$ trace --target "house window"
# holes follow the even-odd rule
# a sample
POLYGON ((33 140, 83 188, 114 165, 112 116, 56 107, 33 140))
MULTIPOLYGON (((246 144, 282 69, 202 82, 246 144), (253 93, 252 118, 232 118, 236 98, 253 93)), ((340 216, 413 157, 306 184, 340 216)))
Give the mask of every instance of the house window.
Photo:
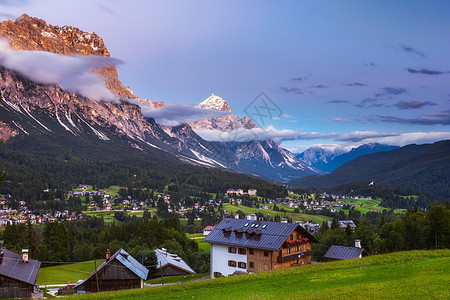
POLYGON ((265 250, 264 251, 264 256, 269 256, 269 251, 265 250))
POLYGON ((299 250, 299 246, 296 246, 296 252, 300 251, 299 250))
POLYGON ((293 235, 290 235, 290 240, 292 241, 294 239, 293 235))
POLYGON ((228 252, 231 253, 236 253, 236 248, 234 247, 228 247, 228 252))
POLYGON ((290 254, 291 252, 291 248, 289 248, 291 247, 287 248, 287 253, 290 254))
POLYGON ((238 265, 239 268, 241 268, 245 269, 246 267, 246 263, 244 262, 239 262, 238 265))
POLYGON ((228 262, 228 266, 232 267, 236 267, 236 261, 230 260, 228 262))
POLYGON ((238 251, 239 254, 245 255, 246 253, 246 249, 244 248, 239 248, 238 251))
POLYGON ((254 252, 254 249, 250 248, 249 250, 249 254, 252 254, 253 256, 254 252))
POLYGON ((282 250, 279 250, 279 256, 282 256, 282 250))
POLYGON ((249 268, 254 268, 254 262, 249 262, 249 268))

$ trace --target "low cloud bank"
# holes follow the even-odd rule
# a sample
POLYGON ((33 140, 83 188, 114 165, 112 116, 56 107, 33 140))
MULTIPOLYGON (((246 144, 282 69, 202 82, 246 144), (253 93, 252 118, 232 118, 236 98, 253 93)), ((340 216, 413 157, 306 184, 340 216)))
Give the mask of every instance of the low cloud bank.
POLYGON ((43 84, 57 84, 63 89, 69 92, 75 92, 96 101, 101 101, 118 102, 119 98, 115 95, 107 88, 103 79, 96 74, 92 72, 92 68, 101 68, 113 63, 117 64, 119 61, 107 57, 91 56, 68 56, 42 51, 16 51, 11 49, 7 40, 0 38, 0 65, 17 72, 35 82, 43 84))
POLYGON ((162 125, 171 126, 177 126, 182 124, 189 123, 210 118, 221 117, 232 113, 215 110, 204 109, 200 108, 195 104, 167 104, 161 108, 154 108, 150 105, 147 105, 139 103, 134 103, 141 107, 143 115, 146 117, 155 119, 156 122, 162 125))

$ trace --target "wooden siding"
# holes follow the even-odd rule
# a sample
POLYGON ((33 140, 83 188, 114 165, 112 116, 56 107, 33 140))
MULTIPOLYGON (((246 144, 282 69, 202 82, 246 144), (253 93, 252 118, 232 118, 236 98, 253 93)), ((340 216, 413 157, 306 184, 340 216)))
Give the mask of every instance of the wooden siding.
MULTIPOLYGON (((163 267, 163 276, 170 276, 189 275, 194 273, 191 273, 171 265, 167 265, 163 267)), ((161 271, 159 268, 155 273, 150 276, 152 278, 156 278, 161 277, 161 271)))
POLYGON ((290 243, 291 239, 291 236, 285 241, 279 251, 266 251, 257 249, 253 249, 253 254, 250 253, 250 249, 247 250, 247 266, 248 272, 258 272, 277 269, 281 269, 308 264, 311 264, 311 242, 302 240, 305 238, 299 230, 295 230, 292 234, 292 239, 293 243, 290 243), (298 257, 302 252, 303 254, 301 258, 298 257), (269 256, 264 256, 265 251, 269 256), (253 263, 253 267, 249 266, 253 263), (302 239, 300 242, 296 241, 302 239))
POLYGON ((114 260, 107 266, 98 272, 98 274, 93 276, 88 280, 78 287, 77 290, 89 292, 97 292, 97 290, 104 291, 126 289, 137 288, 141 288, 141 278, 139 277, 117 260, 114 260), (98 290, 97 287, 97 277, 98 275, 98 290))
POLYGON ((278 252, 274 252, 273 262, 274 266, 274 269, 280 269, 297 266, 303 265, 311 263, 311 242, 308 240, 306 243, 303 239, 300 243, 296 241, 305 238, 300 230, 295 230, 291 235, 285 242, 278 252), (301 258, 297 257, 303 252, 303 256, 301 258), (293 243, 289 242, 293 240, 293 243))
POLYGON ((4 299, 5 298, 32 298, 32 294, 34 289, 34 286, 21 281, 15 280, 4 276, 0 276, 0 298, 4 299))
POLYGON ((247 252, 247 268, 249 272, 258 272, 272 270, 272 257, 273 253, 272 251, 268 251, 257 249, 253 249, 253 254, 250 253, 250 249, 248 249, 247 252), (265 256, 264 253, 268 253, 268 256, 265 256), (253 268, 249 266, 253 263, 253 268))

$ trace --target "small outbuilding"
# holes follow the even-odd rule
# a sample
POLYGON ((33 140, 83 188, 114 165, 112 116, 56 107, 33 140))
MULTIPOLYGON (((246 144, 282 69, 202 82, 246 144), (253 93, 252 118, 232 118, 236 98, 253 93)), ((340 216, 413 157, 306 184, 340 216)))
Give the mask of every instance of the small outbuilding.
POLYGON ((42 294, 35 284, 41 264, 41 262, 33 259, 29 259, 27 249, 22 250, 22 255, 9 250, 2 248, 0 251, 0 298, 38 298, 42 294))
POLYGON ((324 256, 324 258, 331 260, 345 260, 364 257, 369 256, 369 254, 365 249, 360 247, 360 241, 356 239, 355 243, 355 247, 349 247, 333 245, 331 246, 330 247, 324 256))
MULTIPOLYGON (((162 276, 174 276, 183 275, 196 274, 196 272, 181 258, 176 254, 169 253, 164 249, 158 249, 154 250, 157 258, 157 267, 162 269, 162 276)), ((161 272, 156 272, 155 277, 161 276, 161 272)))
POLYGON ((95 292, 137 288, 143 288, 143 283, 147 278, 149 270, 125 251, 125 250, 121 249, 111 256, 110 257, 108 249, 106 256, 106 261, 90 274, 88 278, 79 283, 74 287, 75 291, 79 294, 95 292))

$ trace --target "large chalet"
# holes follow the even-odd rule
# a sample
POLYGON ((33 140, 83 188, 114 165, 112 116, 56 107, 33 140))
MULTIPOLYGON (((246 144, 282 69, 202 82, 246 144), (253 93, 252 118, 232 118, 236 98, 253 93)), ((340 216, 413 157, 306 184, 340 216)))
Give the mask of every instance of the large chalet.
POLYGON ((242 219, 236 219, 224 218, 203 241, 211 244, 211 278, 238 274, 259 272, 269 270, 273 270, 309 264, 311 263, 311 243, 318 242, 310 233, 298 224, 294 223, 283 223, 242 219))

